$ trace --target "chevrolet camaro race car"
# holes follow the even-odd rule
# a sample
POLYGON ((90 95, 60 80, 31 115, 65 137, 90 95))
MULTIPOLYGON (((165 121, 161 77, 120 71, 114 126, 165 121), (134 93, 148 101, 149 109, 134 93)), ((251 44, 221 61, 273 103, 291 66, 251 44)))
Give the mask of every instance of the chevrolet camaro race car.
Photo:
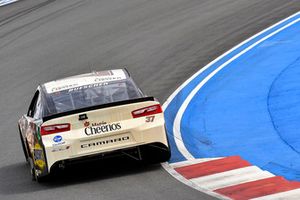
POLYGON ((23 115, 18 122, 20 136, 26 160, 29 162, 33 179, 38 181, 50 174, 53 169, 66 166, 70 164, 107 156, 121 155, 125 155, 138 160, 148 160, 152 162, 162 162, 168 160, 170 156, 170 152, 165 127, 164 115, 161 107, 159 103, 155 98, 145 96, 136 85, 126 70, 121 69, 95 72, 66 78, 46 83, 38 86, 28 110, 27 114, 23 115))

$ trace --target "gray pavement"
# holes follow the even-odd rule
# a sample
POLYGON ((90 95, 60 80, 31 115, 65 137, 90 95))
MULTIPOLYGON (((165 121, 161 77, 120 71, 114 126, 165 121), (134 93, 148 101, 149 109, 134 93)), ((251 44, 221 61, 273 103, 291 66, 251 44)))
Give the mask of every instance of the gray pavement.
POLYGON ((23 0, 0 9, 0 107, 1 111, 0 118, 0 199, 99 199, 103 200, 124 199, 138 200, 143 199, 213 199, 208 196, 186 186, 174 179, 158 165, 150 166, 133 163, 127 160, 109 161, 105 163, 89 164, 72 169, 65 174, 61 174, 47 183, 39 184, 31 181, 28 168, 25 164, 17 132, 17 120, 26 110, 32 95, 38 83, 90 71, 127 66, 135 80, 146 93, 157 97, 163 102, 181 83, 206 64, 235 45, 263 29, 300 10, 300 0, 143 0, 23 0))

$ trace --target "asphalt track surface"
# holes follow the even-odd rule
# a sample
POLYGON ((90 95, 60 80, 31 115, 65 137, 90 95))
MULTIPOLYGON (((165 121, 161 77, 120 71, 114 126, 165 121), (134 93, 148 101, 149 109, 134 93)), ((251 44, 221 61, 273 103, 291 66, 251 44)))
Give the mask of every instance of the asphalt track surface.
POLYGON ((95 163, 90 163, 70 169, 45 183, 39 184, 31 181, 28 166, 25 164, 17 132, 16 121, 26 111, 30 100, 38 83, 90 71, 127 66, 135 80, 146 93, 156 96, 163 102, 180 84, 203 66, 230 48, 263 29, 300 10, 300 0, 144 0, 50 0, 24 0, 0 8, 0 107, 1 111, 0 120, 1 137, 0 142, 0 199, 108 199, 213 199, 208 196, 186 186, 174 179, 159 165, 147 165, 131 162, 126 159, 95 163))

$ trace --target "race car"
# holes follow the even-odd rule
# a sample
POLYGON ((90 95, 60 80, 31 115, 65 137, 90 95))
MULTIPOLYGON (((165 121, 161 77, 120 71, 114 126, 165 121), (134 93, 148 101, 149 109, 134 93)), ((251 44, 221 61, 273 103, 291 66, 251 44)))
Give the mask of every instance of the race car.
POLYGON ((67 165, 94 159, 123 155, 138 160, 144 160, 152 162, 162 162, 167 161, 170 157, 170 151, 165 126, 165 122, 163 112, 159 102, 153 97, 146 96, 137 86, 126 69, 111 70, 94 72, 70 77, 53 81, 39 85, 30 104, 27 114, 23 115, 18 122, 21 141, 26 160, 30 165, 33 180, 40 181, 50 174, 54 169, 63 168, 67 165))

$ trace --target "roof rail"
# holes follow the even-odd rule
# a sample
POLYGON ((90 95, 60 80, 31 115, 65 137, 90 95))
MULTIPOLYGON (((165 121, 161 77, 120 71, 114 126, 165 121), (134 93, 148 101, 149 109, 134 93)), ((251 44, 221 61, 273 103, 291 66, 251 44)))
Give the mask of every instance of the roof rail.
POLYGON ((129 77, 131 77, 131 76, 127 68, 126 67, 125 65, 123 68, 125 72, 126 72, 129 77))

